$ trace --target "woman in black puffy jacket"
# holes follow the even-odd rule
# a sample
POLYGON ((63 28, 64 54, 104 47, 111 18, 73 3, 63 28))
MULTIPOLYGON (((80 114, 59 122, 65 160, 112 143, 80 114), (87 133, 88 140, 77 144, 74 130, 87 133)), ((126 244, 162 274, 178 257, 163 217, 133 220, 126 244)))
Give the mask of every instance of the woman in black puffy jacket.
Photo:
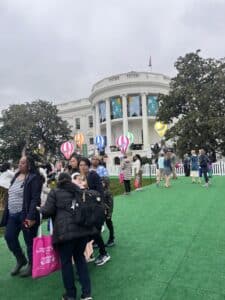
POLYGON ((96 232, 95 228, 85 227, 77 224, 77 221, 74 213, 76 208, 76 200, 80 199, 82 192, 76 185, 72 183, 70 175, 66 173, 60 173, 58 180, 57 188, 51 191, 48 196, 46 203, 40 210, 44 218, 53 217, 53 243, 58 249, 60 256, 62 268, 62 277, 66 293, 64 294, 62 299, 67 300, 76 300, 76 288, 74 282, 74 275, 72 261, 72 256, 74 259, 82 288, 82 294, 81 299, 91 300, 91 285, 86 261, 84 255, 84 251, 88 240, 88 236, 95 234, 96 232))

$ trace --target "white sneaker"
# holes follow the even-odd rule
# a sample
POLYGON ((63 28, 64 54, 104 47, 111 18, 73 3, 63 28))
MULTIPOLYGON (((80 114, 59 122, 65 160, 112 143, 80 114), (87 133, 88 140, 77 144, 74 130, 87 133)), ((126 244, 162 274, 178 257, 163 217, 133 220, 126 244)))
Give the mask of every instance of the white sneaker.
POLYGON ((208 188, 209 186, 209 184, 207 183, 201 186, 204 187, 208 188))
POLYGON ((108 254, 104 254, 106 255, 98 255, 100 256, 96 259, 95 263, 97 266, 101 266, 103 265, 111 259, 110 255, 108 254))

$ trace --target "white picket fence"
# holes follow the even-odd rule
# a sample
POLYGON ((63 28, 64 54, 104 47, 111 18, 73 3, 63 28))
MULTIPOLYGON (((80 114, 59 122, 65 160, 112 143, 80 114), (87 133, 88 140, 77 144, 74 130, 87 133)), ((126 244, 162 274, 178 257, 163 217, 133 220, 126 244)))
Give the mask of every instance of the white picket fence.
MULTIPOLYGON (((213 164, 213 175, 224 176, 225 174, 225 161, 220 161, 213 164)), ((143 176, 151 177, 152 176, 156 176, 156 166, 154 163, 153 165, 145 164, 142 168, 143 172, 143 176)), ((110 176, 118 176, 118 175, 120 171, 120 167, 118 166, 109 166, 111 167, 107 167, 109 172, 110 176)), ((184 176, 184 170, 183 166, 178 167, 180 168, 176 168, 176 172, 178 176, 184 176)))

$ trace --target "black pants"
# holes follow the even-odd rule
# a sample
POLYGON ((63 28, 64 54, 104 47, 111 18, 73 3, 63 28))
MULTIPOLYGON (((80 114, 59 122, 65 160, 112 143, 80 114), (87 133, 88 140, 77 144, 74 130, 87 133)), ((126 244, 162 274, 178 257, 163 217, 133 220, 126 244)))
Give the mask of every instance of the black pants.
POLYGON ((124 184, 125 190, 126 193, 130 193, 131 189, 131 187, 130 180, 124 180, 124 184))
POLYGON ((105 222, 109 230, 109 240, 113 241, 114 239, 114 228, 113 223, 111 218, 106 218, 105 222))
POLYGON ((189 177, 190 175, 190 167, 185 165, 184 166, 184 172, 186 177, 189 177))
POLYGON ((22 223, 22 215, 21 213, 17 213, 15 214, 9 214, 9 215, 5 231, 5 239, 7 243, 9 249, 14 255, 17 259, 21 258, 23 255, 22 249, 19 240, 19 235, 21 231, 22 230, 27 249, 27 254, 29 262, 32 266, 32 256, 33 238, 37 236, 38 226, 36 223, 33 227, 29 228, 25 228, 22 223))
POLYGON ((60 244, 59 244, 58 248, 60 256, 62 268, 61 270, 62 276, 63 281, 67 296, 76 298, 76 289, 74 281, 74 272, 72 262, 72 256, 75 262, 80 282, 82 289, 82 296, 87 297, 91 295, 91 285, 86 261, 84 256, 84 252, 87 242, 87 238, 80 238, 76 239, 60 244))
POLYGON ((209 179, 208 178, 208 169, 206 168, 201 167, 199 173, 199 174, 201 178, 203 173, 204 178, 206 183, 208 183, 209 179))
POLYGON ((107 253, 106 248, 105 250, 105 246, 101 233, 101 226, 96 229, 98 229, 98 233, 92 236, 92 238, 97 245, 98 246, 100 255, 106 255, 107 253))

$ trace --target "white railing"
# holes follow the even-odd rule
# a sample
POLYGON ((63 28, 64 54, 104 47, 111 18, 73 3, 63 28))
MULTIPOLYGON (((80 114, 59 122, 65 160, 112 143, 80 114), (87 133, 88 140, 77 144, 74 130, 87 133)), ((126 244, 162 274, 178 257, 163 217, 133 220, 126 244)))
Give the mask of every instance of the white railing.
MULTIPOLYGON (((224 176, 225 176, 225 161, 220 161, 218 162, 213 164, 213 175, 224 176)), ((145 164, 142 168, 143 172, 143 176, 149 176, 147 177, 154 176, 152 177, 156 176, 156 166, 154 163, 153 165, 145 164)), ((118 166, 110 166, 112 167, 108 167, 108 169, 110 176, 118 176, 118 175, 120 171, 120 167, 118 166)), ((184 169, 182 165, 178 168, 176 168, 176 172, 178 176, 184 176, 184 169)))

